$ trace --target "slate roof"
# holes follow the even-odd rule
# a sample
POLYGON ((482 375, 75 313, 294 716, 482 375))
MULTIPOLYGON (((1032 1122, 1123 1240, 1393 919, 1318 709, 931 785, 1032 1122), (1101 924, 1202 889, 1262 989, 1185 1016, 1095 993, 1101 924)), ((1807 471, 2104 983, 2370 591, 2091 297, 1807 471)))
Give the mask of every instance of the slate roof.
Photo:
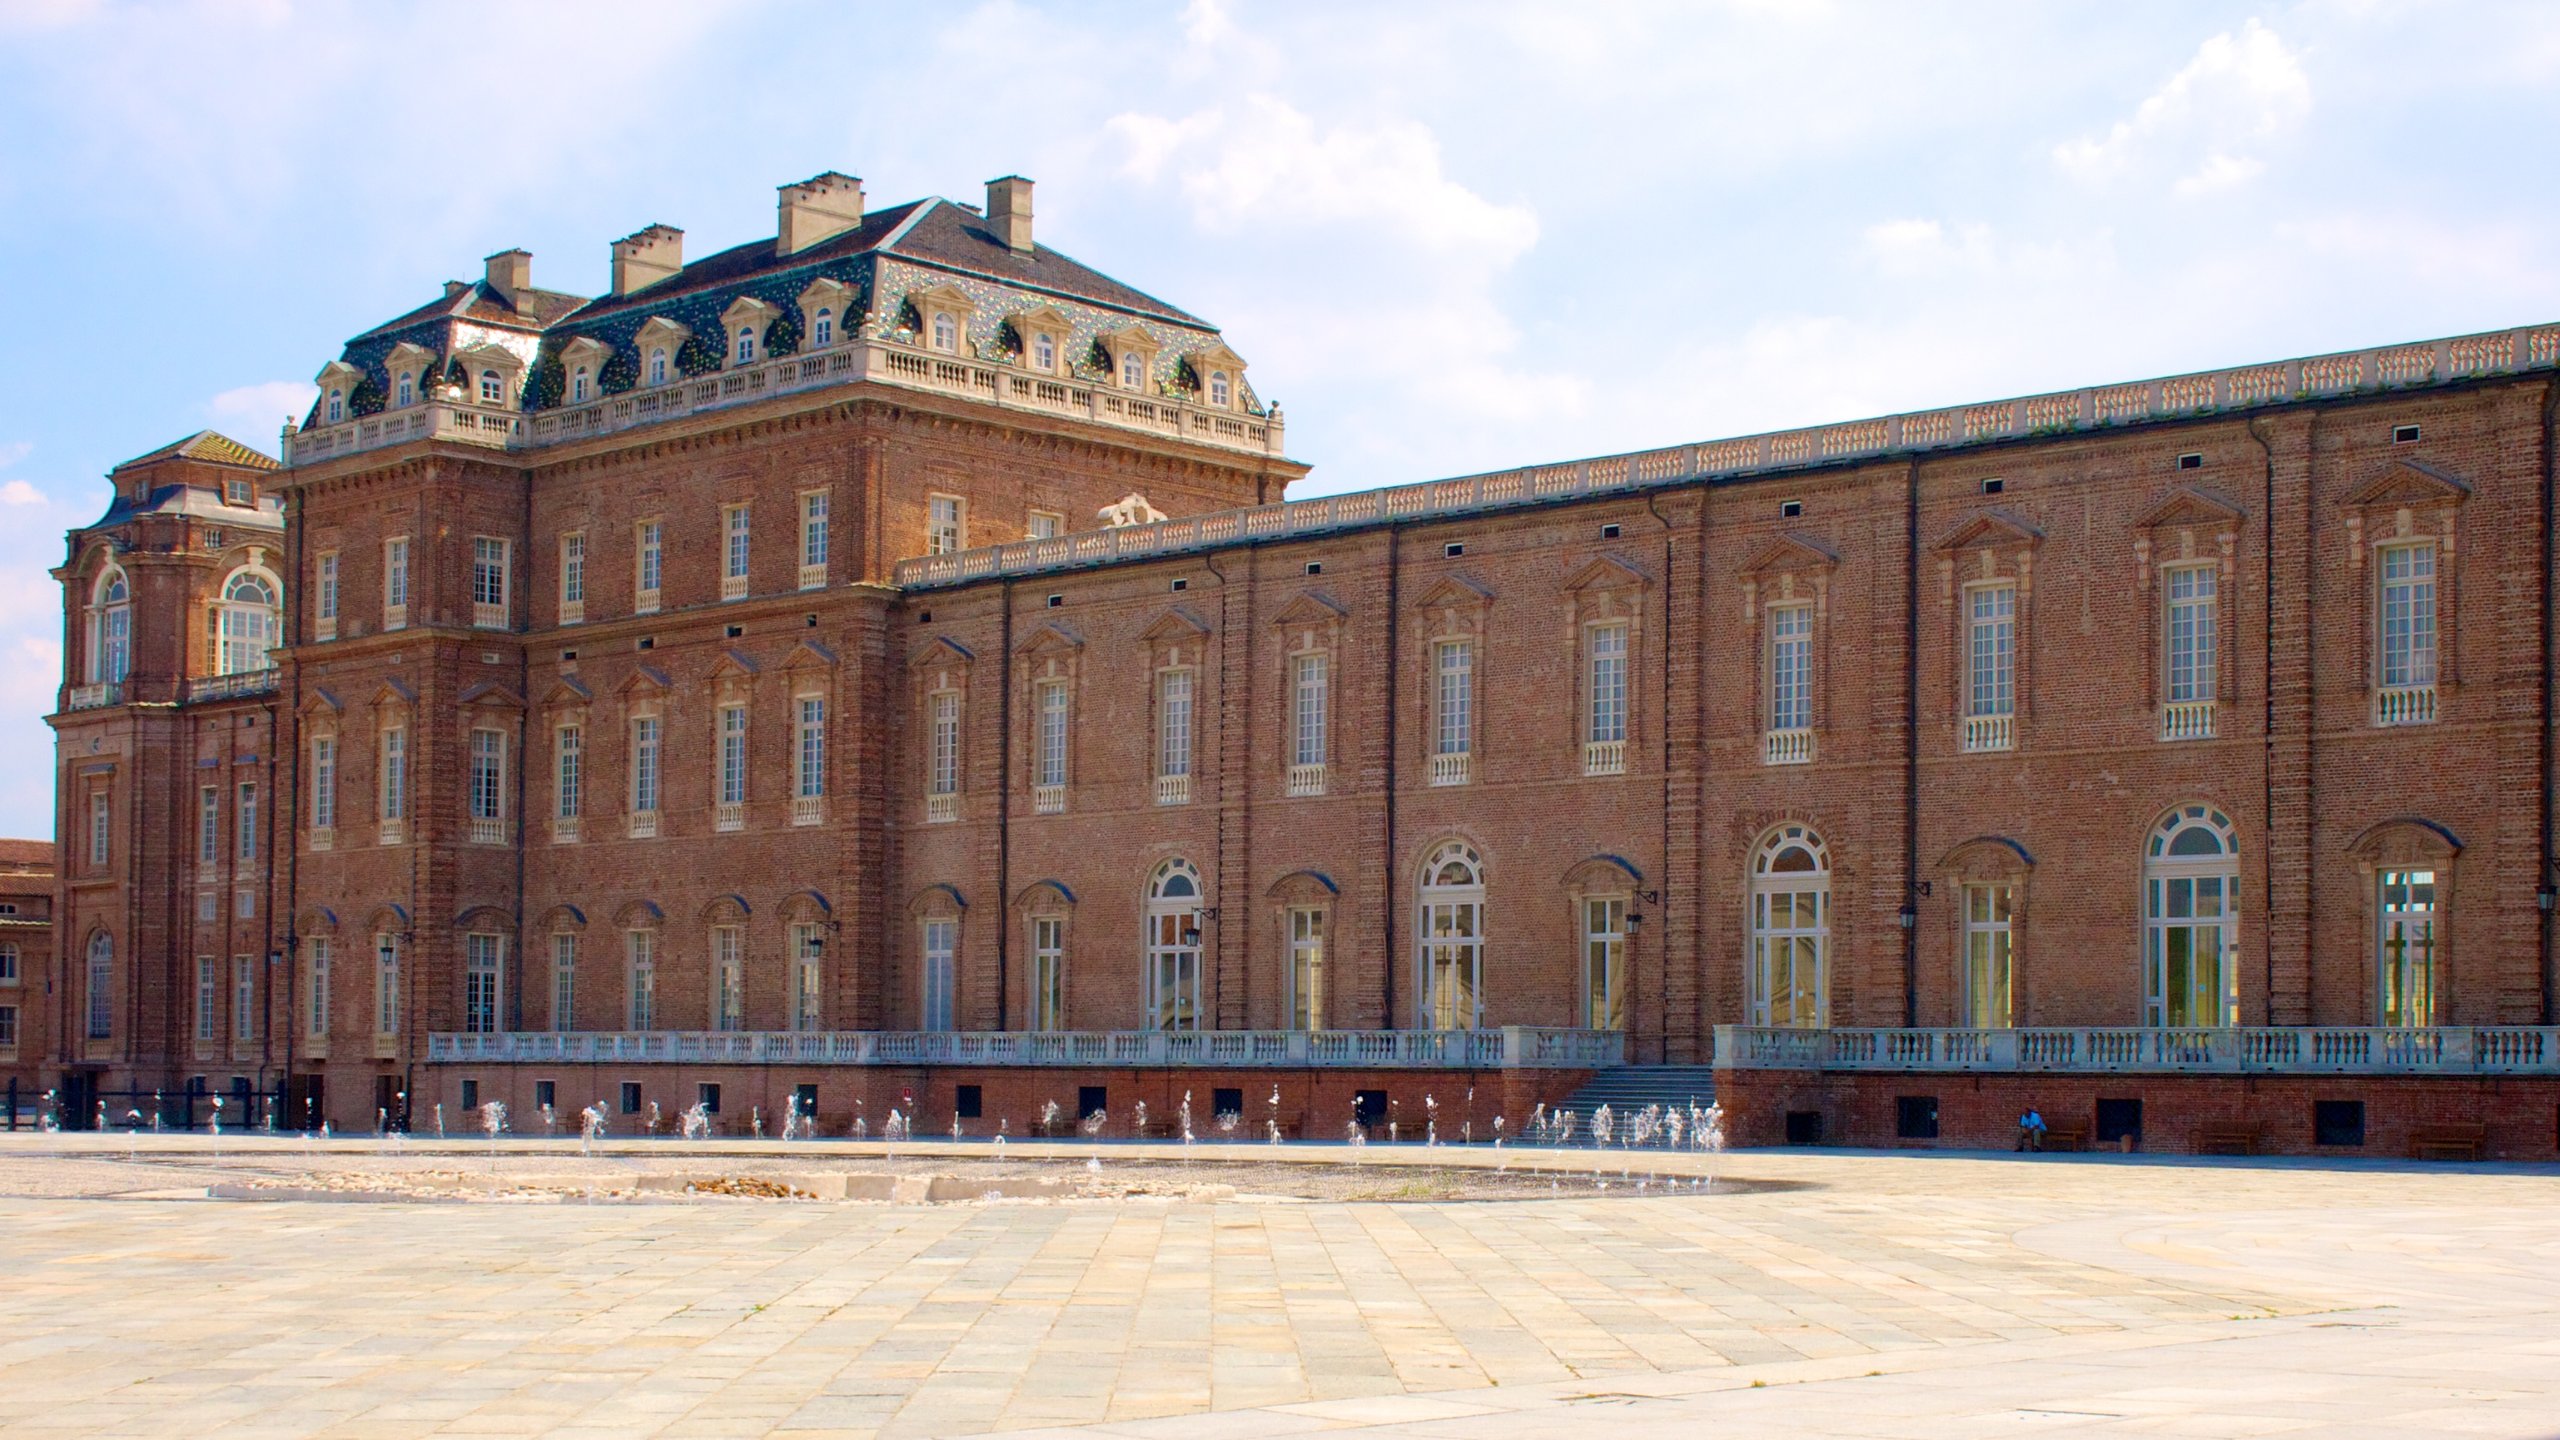
POLYGON ((278 460, 215 431, 207 429, 121 463, 115 469, 122 469, 171 458, 177 458, 270 471, 282 468, 278 460))

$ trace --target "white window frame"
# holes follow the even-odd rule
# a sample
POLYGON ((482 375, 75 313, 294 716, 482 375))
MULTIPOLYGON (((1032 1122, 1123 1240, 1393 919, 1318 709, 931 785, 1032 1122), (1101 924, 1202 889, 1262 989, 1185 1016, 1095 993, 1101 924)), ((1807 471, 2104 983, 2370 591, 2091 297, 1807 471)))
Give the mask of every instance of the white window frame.
POLYGON ((1472 777, 1475 694, 1475 641, 1470 637, 1455 637, 1434 641, 1432 648, 1433 719, 1431 785, 1456 785, 1469 783, 1472 777))
POLYGON ((1036 719, 1034 785, 1036 810, 1040 813, 1055 813, 1064 809, 1068 776, 1069 739, 1071 720, 1071 698, 1065 678, 1046 678, 1035 683, 1033 708, 1036 719))
POLYGON ((1959 896, 1962 931, 1959 996, 1963 1024, 1976 1029, 2009 1028, 2015 1024, 2016 984, 2015 919, 2018 886, 2008 880, 1962 885, 1959 896))
POLYGON ((497 844, 505 842, 506 734, 500 729, 475 726, 470 733, 468 811, 472 843, 497 844))
POLYGON ((928 495, 926 554, 930 556, 955 553, 965 548, 967 528, 966 502, 963 497, 937 492, 928 495))
POLYGON ((473 625, 476 629, 510 629, 511 543, 507 538, 475 535, 472 540, 472 585, 473 625))
POLYGON ((2144 977, 2144 1026, 2169 1028, 2221 1028, 2237 1025, 2240 868, 2236 829, 2223 813, 2201 803, 2176 807, 2156 823, 2147 840, 2143 869, 2144 977), (2190 831, 2210 834, 2219 848, 2212 853, 2178 854, 2173 850, 2190 831), (2211 973, 2201 973, 2198 945, 2205 940, 2214 945, 2211 973))
POLYGON ((662 801, 663 778, 662 753, 664 734, 662 721, 655 715, 632 716, 629 724, 630 752, 629 794, 633 834, 637 836, 655 835, 662 801))
POLYGON ((801 590, 821 589, 827 584, 830 559, 830 491, 822 489, 803 492, 800 497, 801 550, 798 581, 801 590))
POLYGON ((635 522, 634 578, 635 582, 635 613, 643 614, 654 613, 660 608, 663 578, 663 521, 658 518, 648 518, 635 522))
POLYGON ((1140 1028, 1168 1032, 1192 1032, 1204 1028, 1201 926, 1205 889, 1198 870, 1185 860, 1172 858, 1158 866, 1148 885, 1143 926, 1146 1008, 1140 1028))
POLYGON ((319 554, 316 564, 315 639, 326 641, 336 637, 340 598, 339 583, 339 554, 335 550, 319 554))
POLYGON ((712 926, 710 936, 712 994, 710 998, 712 1029, 721 1032, 736 1032, 744 1029, 746 972, 744 927, 735 923, 712 926))
POLYGON ((1583 1028, 1598 1031, 1627 1029, 1630 994, 1628 959, 1630 896, 1620 893, 1582 896, 1578 907, 1583 960, 1582 973, 1583 1028))
POLYGON ((384 932, 374 935, 374 1032, 377 1037, 397 1036, 401 1030, 403 1004, 401 972, 403 958, 397 934, 384 932))
POLYGON ((1323 906, 1291 906, 1285 913, 1284 924, 1288 958, 1288 984, 1289 1028, 1302 1031, 1326 1029, 1326 990, 1325 957, 1328 915, 1323 906))
POLYGON ((722 549, 723 559, 721 595, 724 600, 745 599, 749 592, 749 575, 752 553, 751 507, 744 503, 725 505, 722 510, 722 549))
POLYGON ((740 701, 719 705, 715 711, 714 780, 715 828, 723 831, 743 829, 748 783, 748 753, 747 706, 740 701))
POLYGON ((551 958, 550 1029, 555 1032, 575 1031, 575 1012, 578 936, 575 932, 559 931, 552 935, 551 958))
POLYGON ((1196 721, 1195 672, 1187 666, 1173 666, 1157 671, 1156 799, 1158 804, 1185 804, 1191 797, 1196 721))
POLYGON ((464 1016, 466 1033, 493 1034, 501 1028, 500 1001, 503 991, 504 940, 496 933, 475 931, 466 933, 465 995, 464 1016))
POLYGON ((2434 866, 2407 865, 2383 869, 2376 873, 2376 1023, 2385 1028, 2429 1028, 2441 1020, 2443 977, 2443 874, 2434 866))
POLYGON ((1033 1031, 1057 1031, 1065 1028, 1065 916, 1046 913, 1030 917, 1031 954, 1032 960, 1029 985, 1028 1028, 1033 1031))
POLYGON ((1417 880, 1416 1025, 1434 1030, 1472 1030, 1482 1027, 1486 897, 1482 857, 1464 841, 1450 841, 1437 848, 1424 864, 1417 880))
POLYGON ((656 931, 645 928, 636 928, 625 931, 626 975, 625 1011, 626 1031, 645 1032, 655 1029, 656 963, 656 931))
POLYGON ((312 798, 311 825, 315 836, 330 836, 334 833, 337 739, 334 734, 319 734, 311 738, 312 798))
POLYGON ((331 1020, 331 972, 333 956, 333 938, 328 936, 313 936, 308 939, 306 950, 306 1039, 325 1042, 330 1032, 331 1020))
POLYGON ((802 1033, 823 1030, 824 974, 825 941, 822 925, 801 921, 788 927, 793 961, 793 1029, 802 1033))
POLYGON ((411 552, 411 536, 388 536, 384 542, 384 565, 382 627, 386 632, 406 628, 411 588, 410 560, 411 552))
POLYGON ((958 919, 950 917, 929 917, 922 922, 921 942, 919 1030, 931 1032, 949 1032, 955 1025, 958 919))
POLYGON ((1827 1028, 1832 902, 1832 868, 1823 839, 1807 827, 1789 824, 1770 834, 1754 852, 1748 895, 1748 952, 1749 1023, 1755 1026, 1807 1029, 1827 1028), (1809 857, 1811 868, 1781 868, 1795 852, 1809 857))
POLYGON ((823 819, 823 803, 826 793, 826 699, 820 694, 803 694, 795 697, 794 790, 794 824, 814 824, 823 819))
POLYGON ((582 529, 562 533, 559 538, 560 576, 559 607, 561 624, 581 624, 585 617, 585 584, 586 534, 582 529))

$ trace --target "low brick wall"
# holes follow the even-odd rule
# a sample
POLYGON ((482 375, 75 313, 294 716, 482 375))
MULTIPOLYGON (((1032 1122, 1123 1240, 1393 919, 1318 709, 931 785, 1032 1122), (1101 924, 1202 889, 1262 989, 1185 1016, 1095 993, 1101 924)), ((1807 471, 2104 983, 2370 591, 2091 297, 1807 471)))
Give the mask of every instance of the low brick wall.
POLYGON ((478 1123, 462 1101, 467 1080, 480 1103, 505 1102, 514 1134, 541 1133, 537 1082, 550 1081, 558 1133, 574 1136, 583 1107, 601 1103, 614 1135, 638 1134, 650 1102, 659 1106, 660 1133, 671 1133, 706 1083, 720 1087, 716 1133, 748 1135, 759 1111, 768 1135, 778 1134, 797 1086, 816 1085, 818 1133, 844 1137, 859 1117, 874 1139, 895 1109, 923 1135, 948 1135, 966 1087, 977 1087, 977 1116, 959 1118, 965 1135, 1029 1137, 1049 1102, 1072 1125, 1085 1087, 1101 1087, 1113 1138, 1128 1137, 1138 1103, 1146 1105, 1150 1133, 1176 1134, 1181 1101, 1189 1093, 1196 1136, 1214 1140, 1217 1090, 1241 1091, 1241 1138, 1263 1139, 1275 1117, 1289 1138, 1342 1140, 1360 1091, 1384 1092, 1391 1122, 1403 1139, 1422 1140, 1436 1099, 1440 1139, 1456 1141, 1471 1121, 1477 1139, 1491 1139, 1496 1116, 1516 1135, 1538 1103, 1556 1104, 1580 1086, 1590 1072, 1577 1070, 1144 1069, 991 1067, 867 1067, 605 1064, 447 1064, 425 1071, 413 1107, 413 1129, 430 1127, 433 1105, 442 1104, 449 1132, 478 1123), (639 1085, 639 1114, 624 1113, 622 1086, 639 1085))
POLYGON ((1730 1143, 1743 1147, 1789 1144, 1789 1116, 1818 1116, 1819 1143, 1898 1148, 2009 1149, 2017 1142, 2019 1115, 2034 1107, 2052 1127, 2084 1129, 2092 1148, 2114 1148, 2100 1113, 2120 1124, 2138 1114, 2137 1150, 2153 1153, 2196 1154, 2203 1127, 2255 1126, 2258 1154, 2411 1158, 2414 1134, 2424 1127, 2476 1123, 2485 1127, 2485 1158, 2532 1161, 2560 1159, 2560 1078, 2076 1074, 1854 1073, 1719 1068, 1716 1085, 1730 1143), (1917 1112, 1933 1114, 1935 1135, 1909 1134, 1904 1111, 1906 1098, 1917 1112), (2361 1143, 2343 1143, 2353 1105, 2361 1105, 2361 1143), (2331 1142, 2323 1144, 2318 1124, 2322 1102, 2330 1102, 2331 1142))

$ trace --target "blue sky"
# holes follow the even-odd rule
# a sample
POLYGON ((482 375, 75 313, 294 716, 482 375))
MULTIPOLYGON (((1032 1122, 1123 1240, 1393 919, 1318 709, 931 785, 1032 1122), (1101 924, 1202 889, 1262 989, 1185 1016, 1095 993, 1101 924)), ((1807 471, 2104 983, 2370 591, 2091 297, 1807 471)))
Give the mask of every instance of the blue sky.
POLYGON ((1222 325, 1315 473, 1304 494, 2560 317, 2560 196, 2543 153, 2560 117, 2560 6, 2343 0, 2305 4, 1539 3, 774 4, 755 0, 427 6, 259 0, 0 0, 0 657, 0 832, 43 836, 52 822, 44 724, 59 673, 61 531, 100 512, 109 465, 206 425, 265 448, 344 337, 420 302, 510 244, 534 251, 536 283, 591 294, 605 284, 608 242, 656 220, 682 226, 696 255, 772 232, 772 186, 832 168, 863 176, 875 204, 932 193, 975 202, 988 176, 1033 176, 1042 240, 1222 325))

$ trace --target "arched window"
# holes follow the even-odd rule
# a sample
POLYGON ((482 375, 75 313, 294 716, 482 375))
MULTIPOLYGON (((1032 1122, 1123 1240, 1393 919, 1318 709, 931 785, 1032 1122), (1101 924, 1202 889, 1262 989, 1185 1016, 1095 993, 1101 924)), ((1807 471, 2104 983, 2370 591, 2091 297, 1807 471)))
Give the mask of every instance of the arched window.
POLYGON ((583 403, 589 398, 590 386, 589 368, 581 364, 574 370, 570 386, 572 403, 583 403))
POLYGON ((956 353, 958 346, 958 327, 955 318, 947 312, 938 312, 933 315, 931 323, 931 348, 948 353, 956 353))
POLYGON ((2153 828, 2144 864, 2146 1025, 2173 1027, 2227 1027, 2237 1024, 2236 919, 2239 877, 2236 837, 2227 815, 2197 803, 2172 810, 2153 828))
POLYGON ((120 684, 129 671, 131 654, 131 610, 129 585, 122 569, 111 567, 101 574, 93 591, 87 659, 87 680, 94 684, 120 684))
POLYGON ((752 326, 742 326, 737 333, 735 347, 735 363, 742 365, 753 363, 756 357, 756 345, 755 332, 752 326))
POLYGON ((1147 1026, 1156 1030, 1189 1031, 1201 1028, 1200 928, 1202 887, 1198 872, 1185 860, 1164 861, 1153 874, 1147 891, 1144 938, 1147 970, 1147 1026))
POLYGON ((1146 375, 1146 358, 1140 351, 1128 350, 1121 357, 1120 370, 1123 387, 1133 391, 1141 390, 1145 387, 1146 375))
POLYGON ((341 390, 333 388, 327 394, 326 413, 326 423, 338 423, 345 418, 344 396, 341 390))
POLYGON ((1232 386, 1228 375, 1222 371, 1212 371, 1208 383, 1208 405, 1217 408, 1229 408, 1231 401, 1232 386))
POLYGON ((1432 1030, 1476 1029, 1482 1018, 1481 984, 1484 935, 1484 885, 1480 854, 1465 842, 1451 841, 1439 847, 1423 865, 1419 880, 1419 976, 1420 1024, 1432 1030))
POLYGON ((834 343, 835 316, 831 307, 821 307, 814 315, 812 327, 812 347, 817 348, 827 347, 834 343))
POLYGON ((664 384, 668 379, 667 351, 662 347, 653 347, 650 353, 649 366, 649 382, 653 385, 664 384))
POLYGON ((217 674, 228 675, 268 669, 272 662, 268 653, 278 640, 278 604, 275 584, 256 572, 245 570, 234 573, 225 584, 217 618, 217 674))
POLYGON ((397 378, 396 401, 397 408, 406 408, 414 403, 416 381, 413 372, 402 371, 397 378))
POLYGON ((111 1038, 114 1005, 113 982, 113 942, 108 934, 100 932, 93 935, 89 943, 86 960, 86 1037, 92 1039, 111 1038))
POLYGON ((504 393, 502 380, 499 373, 493 368, 480 372, 480 397, 483 403, 495 405, 503 403, 504 393))
POLYGON ((1828 1024, 1827 979, 1830 866, 1824 841, 1807 827, 1788 825, 1769 835, 1755 855, 1750 880, 1750 1016, 1753 1025, 1820 1029, 1828 1024))
POLYGON ((1050 335, 1043 332, 1034 335, 1033 358, 1035 367, 1043 371, 1053 371, 1056 367, 1056 340, 1050 335))

